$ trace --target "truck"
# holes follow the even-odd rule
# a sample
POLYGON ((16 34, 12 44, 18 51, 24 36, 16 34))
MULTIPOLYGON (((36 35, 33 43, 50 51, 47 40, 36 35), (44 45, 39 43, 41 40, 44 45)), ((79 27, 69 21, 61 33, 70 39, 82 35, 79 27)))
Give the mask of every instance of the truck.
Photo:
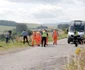
POLYGON ((67 39, 68 37, 67 41, 69 45, 71 41, 72 43, 73 41, 74 31, 76 30, 78 33, 78 39, 82 41, 83 41, 85 33, 85 22, 80 20, 73 20, 75 21, 71 21, 70 24, 68 31, 68 35, 67 39))

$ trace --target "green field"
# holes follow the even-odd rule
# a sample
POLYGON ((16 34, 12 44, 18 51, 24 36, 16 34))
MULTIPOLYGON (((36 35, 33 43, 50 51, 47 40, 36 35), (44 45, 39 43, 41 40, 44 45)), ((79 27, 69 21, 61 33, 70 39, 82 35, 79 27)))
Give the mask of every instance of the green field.
POLYGON ((15 27, 9 26, 4 26, 0 25, 0 34, 4 32, 5 31, 15 29, 15 27))
POLYGON ((0 41, 0 51, 5 51, 6 50, 13 49, 22 48, 29 47, 29 45, 27 44, 23 44, 22 42, 18 42, 18 44, 15 40, 14 42, 10 41, 11 42, 6 44, 5 41, 0 41))
POLYGON ((40 26, 40 24, 27 24, 27 27, 30 28, 36 28, 40 26))

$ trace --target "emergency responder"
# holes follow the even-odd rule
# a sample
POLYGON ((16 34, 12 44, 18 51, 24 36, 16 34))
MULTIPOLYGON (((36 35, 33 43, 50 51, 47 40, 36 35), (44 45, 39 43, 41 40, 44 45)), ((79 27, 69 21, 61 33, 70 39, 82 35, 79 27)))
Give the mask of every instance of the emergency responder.
POLYGON ((32 36, 32 46, 34 46, 36 42, 36 31, 33 31, 32 36))
POLYGON ((52 36, 53 38, 53 45, 57 45, 58 35, 58 33, 56 29, 54 29, 53 32, 52 36))
POLYGON ((42 33, 42 41, 41 42, 42 46, 46 47, 46 43, 47 33, 45 29, 44 29, 42 33))
POLYGON ((47 46, 48 44, 48 31, 46 29, 47 34, 46 43, 47 46))
POLYGON ((41 34, 38 30, 36 33, 36 42, 37 46, 40 46, 41 42, 41 34))
POLYGON ((74 31, 74 39, 77 40, 78 40, 79 44, 82 44, 83 43, 81 38, 80 40, 78 37, 78 33, 75 29, 74 31))

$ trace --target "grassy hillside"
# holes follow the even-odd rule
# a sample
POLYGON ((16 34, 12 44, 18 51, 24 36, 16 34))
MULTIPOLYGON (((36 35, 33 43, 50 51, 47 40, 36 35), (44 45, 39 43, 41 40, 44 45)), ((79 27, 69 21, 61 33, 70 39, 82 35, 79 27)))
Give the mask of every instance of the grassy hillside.
POLYGON ((7 30, 11 30, 15 28, 16 27, 8 26, 4 26, 0 25, 0 34, 5 31, 7 30))
POLYGON ((39 24, 33 24, 29 23, 28 25, 27 23, 28 28, 36 28, 41 25, 39 24))
POLYGON ((0 25, 7 26, 16 26, 18 24, 16 22, 7 20, 0 20, 0 25))

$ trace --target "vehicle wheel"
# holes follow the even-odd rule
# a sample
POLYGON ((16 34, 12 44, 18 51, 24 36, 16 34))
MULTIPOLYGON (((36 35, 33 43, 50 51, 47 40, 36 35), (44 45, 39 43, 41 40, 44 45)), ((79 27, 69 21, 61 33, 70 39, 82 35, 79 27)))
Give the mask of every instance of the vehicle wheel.
POLYGON ((70 41, 68 39, 68 44, 70 44, 70 41))
POLYGON ((75 44, 76 48, 78 45, 76 42, 75 44))

